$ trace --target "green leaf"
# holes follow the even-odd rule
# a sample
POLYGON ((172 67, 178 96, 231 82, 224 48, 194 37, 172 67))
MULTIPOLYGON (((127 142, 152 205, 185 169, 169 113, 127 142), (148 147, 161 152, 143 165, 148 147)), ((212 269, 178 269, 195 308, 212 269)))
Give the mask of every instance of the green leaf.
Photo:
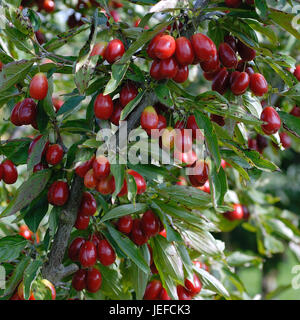
POLYGON ((0 217, 1 218, 11 215, 17 212, 33 201, 41 192, 45 187, 51 175, 51 170, 43 170, 35 173, 28 178, 17 190, 14 198, 5 209, 1 212, 0 217))
POLYGON ((281 111, 278 112, 278 113, 281 119, 286 126, 290 129, 295 132, 299 135, 300 135, 300 118, 294 116, 288 113, 281 111))
POLYGON ((111 172, 113 175, 115 179, 115 190, 113 194, 113 197, 116 197, 120 191, 124 183, 125 173, 125 165, 123 164, 111 164, 110 166, 111 172))
POLYGON ((129 66, 129 63, 124 63, 126 64, 113 64, 112 67, 111 79, 109 81, 106 86, 103 94, 106 95, 110 94, 111 93, 116 90, 122 81, 124 77, 129 66))
POLYGON ((8 23, 3 31, 6 35, 18 49, 24 52, 33 56, 33 51, 32 53, 33 46, 31 42, 29 41, 29 37, 10 25, 8 23))
POLYGON ((172 106, 173 105, 173 101, 172 101, 169 88, 164 84, 160 84, 156 87, 155 88, 155 93, 157 97, 161 103, 168 106, 172 106))
POLYGON ((101 218, 100 222, 103 222, 117 218, 127 215, 136 214, 144 212, 147 210, 147 205, 143 203, 136 203, 135 205, 133 204, 128 204, 120 205, 114 208, 109 211, 101 218))
POLYGON ((23 288, 24 292, 24 299, 27 300, 29 299, 30 295, 31 284, 37 276, 40 268, 43 264, 43 261, 38 259, 34 260, 32 260, 26 268, 24 272, 24 284, 23 288))
POLYGON ((210 186, 212 198, 214 205, 215 208, 219 207, 218 206, 223 204, 225 194, 226 194, 228 188, 227 184, 227 180, 225 172, 221 166, 219 171, 218 173, 217 169, 213 163, 212 162, 210 173, 210 186))
POLYGON ((16 140, 7 142, 6 144, 0 145, 0 153, 3 154, 9 159, 16 165, 24 164, 27 162, 28 150, 29 145, 31 141, 30 139, 24 139, 20 140, 16 140))
POLYGON ((111 236, 120 248, 137 266, 146 273, 148 273, 150 269, 148 265, 144 259, 141 253, 140 248, 136 247, 133 243, 129 238, 118 231, 108 223, 105 223, 106 226, 111 236))
POLYGON ((246 267, 250 265, 259 266, 263 261, 264 260, 260 257, 247 254, 239 251, 236 251, 232 253, 227 257, 227 263, 228 261, 229 265, 236 267, 240 267, 244 266, 246 267))
POLYGON ((257 13, 263 20, 267 19, 268 10, 268 6, 267 5, 266 0, 255 0, 255 8, 257 13))
POLYGON ((30 171, 31 171, 36 164, 40 163, 42 158, 42 154, 46 144, 48 141, 48 135, 43 135, 35 144, 29 156, 28 155, 27 166, 27 170, 30 171))
POLYGON ((85 96, 82 96, 78 95, 76 96, 71 97, 66 101, 65 101, 63 105, 61 107, 57 113, 57 117, 58 116, 71 111, 75 111, 74 110, 85 98, 85 96))
POLYGON ((4 237, 0 239, 0 263, 14 260, 18 258, 22 250, 24 249, 28 242, 22 236, 16 235, 14 236, 10 236, 4 237))
POLYGON ((137 96, 126 105, 122 111, 120 116, 120 120, 125 120, 129 114, 133 111, 135 107, 139 104, 143 97, 145 93, 145 90, 144 90, 140 92, 139 92, 137 96))

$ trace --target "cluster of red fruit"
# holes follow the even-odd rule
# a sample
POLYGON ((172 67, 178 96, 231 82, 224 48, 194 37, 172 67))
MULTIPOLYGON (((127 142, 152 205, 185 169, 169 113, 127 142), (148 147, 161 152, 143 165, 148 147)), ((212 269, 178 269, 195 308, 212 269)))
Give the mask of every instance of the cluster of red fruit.
POLYGON ((17 167, 16 169, 16 167, 12 161, 8 159, 5 159, 0 165, 0 182, 3 178, 4 183, 9 184, 14 184, 16 181, 18 177, 17 167))
POLYGON ((149 210, 144 213, 142 217, 134 219, 129 215, 121 217, 117 222, 117 226, 118 230, 124 234, 128 235, 131 239, 136 245, 140 246, 148 242, 149 238, 156 236, 160 232, 164 229, 163 225, 158 217, 154 213, 152 210, 149 210))
POLYGON ((72 282, 72 286, 78 291, 85 289, 90 292, 96 292, 100 289, 102 282, 102 278, 101 274, 98 269, 94 267, 98 259, 101 264, 105 266, 108 266, 114 263, 116 258, 116 255, 114 250, 110 244, 106 239, 101 239, 99 235, 94 234, 90 236, 89 241, 81 237, 75 238, 72 242, 69 247, 68 254, 70 259, 75 262, 79 262, 83 269, 79 269, 73 276, 72 282))
MULTIPOLYGON (((225 0, 225 4, 229 7, 234 8, 238 8, 242 5, 243 1, 241 0, 225 0)), ((254 5, 254 0, 245 0, 245 3, 248 5, 254 5)))
POLYGON ((10 119, 13 124, 17 126, 26 125, 31 124, 33 128, 38 129, 37 122, 37 105, 33 99, 39 100, 43 100, 47 96, 48 88, 48 81, 46 76, 42 73, 38 73, 34 75, 30 83, 29 89, 29 93, 32 98, 26 98, 22 101, 17 103, 12 110, 10 119))
POLYGON ((79 230, 83 230, 87 229, 88 226, 90 221, 90 217, 94 215, 95 214, 97 209, 97 205, 96 201, 94 197, 91 193, 87 192, 83 192, 81 203, 78 210, 76 222, 75 223, 75 227, 79 230))
POLYGON ((22 0, 21 2, 21 6, 20 8, 26 7, 30 7, 34 5, 35 3, 38 7, 38 11, 43 11, 43 10, 48 13, 52 13, 55 9, 55 2, 52 0, 22 0))
POLYGON ((245 205, 238 204, 234 204, 233 206, 233 210, 232 211, 228 211, 224 213, 224 217, 229 220, 232 221, 236 220, 240 220, 245 219, 243 220, 248 220, 250 216, 250 213, 248 209, 245 205))

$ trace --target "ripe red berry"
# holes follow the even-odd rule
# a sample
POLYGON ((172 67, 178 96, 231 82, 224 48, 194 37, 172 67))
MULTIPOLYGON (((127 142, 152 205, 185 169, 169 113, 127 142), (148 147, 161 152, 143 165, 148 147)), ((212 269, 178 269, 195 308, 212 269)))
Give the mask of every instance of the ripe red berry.
POLYGON ((126 179, 124 179, 123 185, 119 193, 118 192, 118 197, 123 197, 123 196, 127 195, 128 192, 127 183, 126 179))
POLYGON ((191 42, 185 37, 180 37, 175 40, 176 44, 175 57, 177 61, 180 65, 185 66, 193 63, 194 59, 194 54, 191 42))
POLYGON ((190 115, 187 120, 186 128, 192 130, 193 138, 194 139, 196 138, 197 130, 199 130, 199 128, 196 122, 195 116, 194 115, 190 115))
POLYGON ((79 261, 82 267, 85 268, 91 267, 95 265, 97 257, 97 253, 96 248, 93 242, 89 241, 86 241, 81 247, 79 253, 79 261))
POLYGON ((141 194, 145 192, 147 187, 145 179, 137 172, 131 169, 130 169, 126 171, 128 172, 127 173, 133 176, 134 179, 137 187, 137 194, 141 194))
POLYGON ((156 41, 156 44, 154 48, 154 53, 157 58, 162 60, 170 58, 175 52, 176 47, 176 43, 173 37, 169 35, 163 35, 159 37, 158 37, 156 41))
POLYGON ((158 300, 171 300, 171 299, 168 294, 165 288, 162 288, 162 289, 159 295, 158 300))
POLYGON ((239 40, 238 39, 237 45, 237 49, 240 56, 244 61, 253 61, 256 56, 256 51, 253 49, 249 47, 239 40))
POLYGON ((26 239, 29 240, 33 241, 32 240, 32 238, 33 234, 31 230, 26 226, 28 225, 21 225, 19 229, 19 235, 20 235, 26 239))
POLYGON ((98 259, 104 266, 108 266, 114 263, 116 259, 116 255, 114 250, 110 244, 106 239, 104 239, 99 242, 97 250, 98 259))
POLYGON ((64 103, 64 101, 60 99, 56 98, 52 98, 52 102, 56 112, 59 112, 57 111, 61 108, 64 103))
POLYGON ((91 193, 87 192, 84 192, 82 196, 82 198, 79 210, 84 215, 88 215, 90 216, 94 215, 97 209, 97 205, 96 201, 94 197, 91 193))
POLYGON ((221 43, 219 47, 219 52, 218 50, 220 61, 222 62, 223 66, 231 69, 232 68, 236 68, 238 61, 238 60, 234 51, 229 44, 225 43, 221 43))
POLYGON ((79 211, 77 215, 77 217, 75 222, 74 227, 79 230, 83 230, 87 229, 90 221, 90 217, 89 215, 85 215, 81 212, 79 211))
POLYGON ((35 35, 37 40, 40 45, 44 44, 46 42, 46 38, 44 33, 39 30, 35 32, 35 35))
POLYGON ((298 117, 300 117, 300 107, 296 106, 294 106, 290 113, 292 115, 298 117))
POLYGON ((52 0, 44 0, 43 7, 44 10, 48 13, 50 13, 54 11, 55 9, 55 2, 52 0))
POLYGON ((241 95, 245 93, 250 83, 250 78, 247 72, 241 72, 235 77, 231 85, 231 91, 236 95, 241 95))
POLYGON ((79 252, 81 247, 85 242, 86 240, 82 237, 76 237, 71 243, 68 250, 68 255, 71 260, 75 262, 79 261, 79 252))
POLYGON ((261 120, 267 124, 262 124, 261 127, 265 134, 270 135, 275 133, 280 129, 281 125, 281 121, 280 117, 274 108, 273 108, 269 106, 262 111, 261 116, 261 120))
POLYGON ((189 176, 191 183, 195 186, 203 186, 208 179, 209 169, 209 167, 207 163, 201 160, 199 160, 191 167, 193 170, 193 174, 189 176))
POLYGON ((161 33, 157 35, 150 41, 150 42, 147 48, 147 53, 150 58, 155 59, 157 58, 155 53, 154 50, 155 47, 159 38, 163 35, 161 33))
POLYGON ((290 148, 291 146, 291 138, 286 132, 282 132, 278 135, 280 136, 280 140, 282 144, 282 146, 286 149, 290 148))
POLYGON ((222 95, 225 94, 225 93, 229 87, 230 76, 226 68, 222 68, 218 73, 213 80, 212 86, 212 90, 216 91, 222 95))
POLYGON ((74 275, 73 274, 72 283, 72 287, 77 291, 81 291, 86 288, 86 282, 87 274, 87 270, 81 269, 77 271, 76 271, 74 275))
MULTIPOLYGON (((42 135, 39 135, 33 139, 29 146, 28 153, 30 155, 32 153, 33 149, 36 144, 42 137, 42 135)), ((42 156, 44 156, 46 153, 47 149, 49 145, 49 142, 47 141, 42 152, 42 156)))
POLYGON ((177 291, 178 299, 181 300, 191 300, 191 296, 189 292, 188 292, 186 288, 181 285, 177 285, 177 291))
POLYGON ((22 124, 22 123, 19 119, 19 115, 18 115, 20 104, 21 106, 21 102, 18 102, 14 107, 12 110, 10 120, 13 124, 17 126, 21 126, 22 124))
MULTIPOLYGON (((158 122, 157 127, 156 129, 160 130, 160 131, 166 128, 167 126, 167 121, 165 117, 163 115, 159 114, 158 115, 158 122)), ((158 138, 158 135, 155 134, 151 136, 154 138, 158 138)))
POLYGON ((268 84, 266 80, 263 75, 259 74, 260 73, 256 73, 250 76, 250 88, 254 95, 258 96, 262 96, 266 93, 268 92, 268 84))
POLYGON ((123 109, 123 108, 120 102, 120 99, 115 99, 117 100, 113 100, 114 108, 113 112, 110 118, 110 120, 114 125, 119 126, 119 124, 121 113, 123 109))
POLYGON ((210 186, 209 181, 208 179, 202 187, 197 187, 204 192, 208 193, 209 195, 210 193, 210 186))
POLYGON ((268 146, 268 140, 266 139, 267 138, 261 135, 259 133, 256 138, 257 146, 257 152, 258 150, 261 154, 262 153, 264 149, 268 146))
POLYGON ((193 282, 187 279, 185 281, 185 287, 192 297, 200 293, 200 292, 202 288, 202 284, 197 275, 195 273, 193 276, 193 282))
POLYGON ((158 81, 162 79, 162 77, 160 71, 160 62, 162 61, 158 60, 154 60, 151 65, 150 70, 150 75, 153 79, 158 80, 158 81))
POLYGON ((106 177, 101 178, 98 182, 97 187, 96 185, 96 190, 100 193, 104 195, 108 195, 113 193, 115 190, 115 181, 114 176, 110 174, 106 177))
POLYGON ((95 116, 99 119, 108 120, 112 114, 113 112, 113 102, 110 96, 111 95, 103 95, 101 92, 96 98, 94 104, 94 110, 95 116))
POLYGON ((86 288, 88 292, 94 293, 98 291, 101 287, 102 283, 102 277, 100 272, 95 268, 90 268, 92 269, 88 269, 86 279, 86 288))
POLYGON ((156 129, 158 124, 158 116, 156 110, 151 106, 147 106, 143 111, 141 115, 140 121, 142 128, 148 131, 152 129, 156 129))
POLYGON ((76 166, 75 171, 76 174, 81 177, 84 178, 85 174, 91 169, 92 169, 94 158, 95 160, 95 156, 94 155, 91 159, 82 163, 80 163, 76 166))
POLYGON ((249 149, 258 151, 257 142, 257 140, 256 139, 248 138, 248 147, 249 149))
POLYGON ((242 220, 244 215, 243 208, 241 204, 234 204, 234 210, 232 211, 225 212, 224 215, 225 218, 231 221, 238 220, 242 220))
POLYGON ((9 184, 13 184, 17 181, 18 175, 17 169, 13 162, 11 160, 7 159, 3 161, 1 165, 3 171, 2 176, 4 183, 9 184))
POLYGON ((94 56, 99 55, 103 57, 101 58, 104 58, 105 50, 107 46, 107 42, 102 41, 98 43, 94 45, 94 46, 90 55, 90 56, 94 56))
POLYGON ((160 281, 158 280, 152 280, 147 286, 144 295, 143 299, 146 300, 156 300, 159 296, 162 289, 162 285, 160 281))
POLYGON ((94 177, 98 180, 100 179, 108 176, 110 172, 110 164, 108 158, 102 155, 101 155, 97 157, 96 158, 93 163, 93 171, 94 177))
POLYGON ((129 215, 127 215, 120 218, 119 219, 117 225, 119 231, 125 234, 129 234, 131 232, 133 224, 133 220, 131 216, 129 215))
POLYGON ((148 237, 143 233, 141 226, 141 220, 139 219, 134 219, 132 229, 130 235, 131 240, 137 245, 140 246, 144 244, 148 241, 148 237))
POLYGON ((33 123, 36 118, 37 111, 36 108, 36 104, 33 99, 29 98, 25 98, 21 103, 18 109, 18 118, 20 123, 26 125, 33 123))
POLYGON ((115 40, 110 41, 107 46, 105 50, 104 56, 108 63, 112 64, 116 61, 122 57, 125 52, 125 48, 123 43, 122 41, 118 39, 113 39, 115 40))
POLYGON ((217 51, 216 47, 214 43, 211 39, 204 35, 200 33, 196 33, 198 34, 194 34, 191 38, 191 42, 195 55, 198 59, 201 62, 208 61, 212 59, 216 54, 217 56, 217 51))
POLYGON ((189 73, 189 69, 187 65, 185 66, 178 66, 178 70, 175 77, 173 77, 173 80, 178 83, 182 83, 186 81, 188 79, 189 73))
POLYGON ((89 169, 91 170, 88 170, 86 174, 84 176, 84 184, 87 188, 92 189, 93 189, 97 186, 98 182, 98 181, 94 176, 93 169, 89 169))
POLYGON ((69 190, 68 185, 66 182, 62 181, 56 181, 54 182, 53 182, 48 191, 48 202, 53 205, 58 206, 62 206, 68 201, 69 195, 69 190))
POLYGON ((203 71, 206 72, 211 73, 216 71, 220 69, 220 63, 218 55, 213 56, 210 60, 206 61, 200 63, 200 65, 203 71))
POLYGON ((175 58, 173 57, 171 57, 160 61, 159 68, 160 68, 159 70, 161 79, 171 79, 175 77, 178 71, 178 64, 175 58))
POLYGON ((120 101, 122 106, 124 107, 132 100, 138 95, 138 91, 135 85, 131 82, 127 82, 122 88, 120 92, 120 101))
POLYGON ((46 159, 47 163, 52 165, 56 165, 61 162, 62 159, 64 154, 63 148, 58 144, 55 144, 48 146, 46 153, 46 159))
POLYGON ((225 0, 226 7, 227 6, 232 8, 236 8, 240 7, 240 6, 242 2, 241 0, 225 0))
POLYGON ((36 73, 38 74, 34 75, 30 83, 29 92, 30 96, 35 99, 38 100, 42 100, 47 96, 48 88, 48 81, 46 76, 42 73, 36 73))
POLYGON ((224 42, 225 42, 231 47, 234 52, 238 51, 237 50, 237 42, 235 38, 236 37, 230 36, 232 35, 228 35, 224 37, 224 42))
POLYGON ((203 75, 205 79, 209 81, 213 81, 214 79, 217 75, 221 69, 217 69, 216 71, 212 72, 204 72, 203 75))
POLYGON ((151 210, 147 210, 143 215, 141 219, 141 227, 144 234, 149 238, 158 234, 160 226, 160 223, 158 218, 151 210))
POLYGON ((299 82, 300 80, 300 65, 297 65, 294 71, 294 76, 296 77, 299 82))

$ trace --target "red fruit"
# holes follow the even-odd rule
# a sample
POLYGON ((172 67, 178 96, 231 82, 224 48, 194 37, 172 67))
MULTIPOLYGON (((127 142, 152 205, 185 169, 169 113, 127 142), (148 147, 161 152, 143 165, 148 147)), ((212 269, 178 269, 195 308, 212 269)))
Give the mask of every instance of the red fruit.
POLYGON ((208 72, 211 73, 216 71, 220 69, 220 63, 218 55, 213 56, 210 60, 202 62, 200 64, 201 67, 204 72, 208 72))
POLYGON ((127 183, 126 179, 124 179, 123 185, 119 193, 118 192, 118 197, 121 197, 127 195, 128 192, 127 183))
POLYGON ((74 239, 70 245, 68 251, 68 255, 71 260, 75 262, 79 261, 79 252, 81 247, 85 242, 86 240, 82 237, 78 237, 74 239))
POLYGON ((146 130, 147 131, 152 129, 156 129, 158 125, 158 116, 156 110, 151 106, 147 106, 143 111, 141 115, 140 121, 142 128, 146 130))
POLYGON ((72 281, 72 287, 77 291, 81 291, 86 288, 87 270, 81 269, 77 271, 76 272, 73 276, 72 281))
POLYGON ((193 151, 192 149, 187 152, 183 152, 183 153, 179 151, 175 150, 174 153, 174 158, 176 161, 176 163, 182 163, 190 166, 190 165, 194 164, 197 160, 197 156, 194 150, 193 151))
POLYGON ((21 126, 22 124, 22 123, 19 119, 19 115, 18 115, 20 104, 21 106, 21 102, 18 102, 14 107, 12 110, 10 120, 13 124, 17 126, 21 126))
POLYGON ((156 45, 158 40, 162 35, 161 33, 157 35, 150 41, 150 42, 147 48, 147 53, 150 58, 155 59, 156 59, 156 55, 154 51, 156 45))
POLYGON ((93 169, 89 169, 91 170, 88 170, 86 174, 84 176, 84 184, 87 188, 92 189, 93 189, 97 186, 98 182, 97 180, 94 176, 93 169))
POLYGON ((47 163, 52 165, 56 165, 61 162, 62 159, 64 154, 63 148, 58 144, 53 144, 48 147, 46 153, 46 159, 47 163))
POLYGON ((101 92, 96 98, 94 104, 94 110, 95 116, 99 119, 108 120, 112 114, 113 112, 113 102, 110 96, 111 95, 103 95, 101 92))
POLYGON ((242 205, 243 211, 243 219, 245 220, 249 220, 250 216, 250 213, 248 209, 245 205, 242 205))
POLYGON ((185 37, 180 37, 175 40, 176 44, 175 57, 177 61, 180 65, 185 66, 193 63, 194 59, 194 54, 191 42, 185 37))
POLYGON ((211 114, 210 117, 211 121, 215 122, 216 123, 220 126, 224 126, 225 124, 225 120, 223 116, 215 115, 216 114, 211 114))
POLYGON ((37 111, 36 108, 36 104, 33 99, 29 98, 25 98, 21 103, 18 109, 18 116, 19 122, 25 125, 31 124, 36 118, 37 111))
POLYGON ((228 35, 224 37, 224 42, 225 42, 231 47, 234 52, 238 51, 237 50, 237 43, 235 37, 228 35))
POLYGON ((160 61, 160 67, 159 71, 160 73, 160 77, 163 79, 170 79, 175 77, 178 71, 178 63, 177 63, 175 58, 173 57, 171 57, 160 61))
POLYGON ((58 206, 62 206, 68 201, 69 195, 69 190, 68 185, 66 182, 62 181, 56 181, 54 182, 53 182, 48 191, 48 202, 53 205, 58 206))
POLYGON ((119 22, 120 21, 120 17, 119 13, 115 10, 111 10, 110 13, 113 18, 115 22, 119 22))
POLYGON ((231 69, 236 67, 238 63, 238 60, 234 51, 229 44, 225 43, 221 43, 219 47, 219 52, 218 50, 220 61, 222 62, 223 66, 231 69))
POLYGON ((100 272, 95 268, 92 268, 87 271, 86 282, 86 288, 88 292, 94 293, 98 291, 101 287, 102 283, 102 277, 100 272))
POLYGON ((270 135, 275 133, 280 129, 281 125, 281 120, 278 114, 275 109, 269 106, 264 109, 261 114, 261 120, 267 124, 260 125, 265 134, 270 135))
POLYGON ((106 239, 104 239, 99 242, 97 250, 98 258, 102 265, 107 266, 108 266, 114 263, 116 259, 116 255, 114 250, 110 244, 106 239))
POLYGON ((197 130, 199 130, 199 128, 196 122, 195 116, 193 115, 192 115, 188 117, 187 122, 186 128, 192 130, 193 138, 194 139, 196 138, 197 130))
POLYGON ((3 66, 3 64, 0 60, 0 71, 1 73, 3 66))
POLYGON ((76 166, 75 171, 76 174, 81 177, 84 178, 85 174, 91 169, 92 169, 94 158, 95 160, 95 156, 94 155, 91 159, 76 166))
POLYGON ((169 35, 163 35, 158 38, 157 38, 155 47, 154 48, 154 53, 157 58, 162 60, 170 58, 175 52, 176 47, 176 43, 173 37, 169 35))
POLYGON ((143 215, 141 219, 141 228, 144 234, 149 238, 158 234, 160 226, 160 223, 158 218, 151 210, 147 210, 143 215))
POLYGON ((162 289, 159 295, 158 300, 171 300, 171 299, 168 294, 165 288, 162 288, 162 289))
POLYGON ((300 65, 297 65, 294 71, 294 76, 296 77, 299 82, 300 80, 300 65))
POLYGON ((262 153, 264 149, 268 146, 268 140, 263 136, 259 134, 258 134, 256 138, 257 146, 257 150, 261 153, 262 153))
POLYGON ((95 265, 97 257, 97 253, 96 248, 93 242, 89 241, 86 241, 81 247, 79 253, 79 261, 82 267, 85 268, 91 267, 95 265))
POLYGON ((82 196, 82 198, 79 210, 84 215, 88 215, 90 216, 94 215, 97 209, 97 205, 96 201, 94 197, 91 193, 87 192, 84 192, 82 196))
POLYGON ((53 12, 55 9, 55 2, 51 0, 44 0, 43 7, 44 10, 49 13, 53 12))
POLYGON ((98 43, 94 45, 94 46, 90 55, 90 56, 94 56, 99 55, 103 57, 101 58, 104 58, 105 50, 107 46, 107 42, 102 41, 98 43))
POLYGON ((241 95, 246 92, 250 82, 250 78, 248 74, 249 73, 243 72, 241 73, 240 73, 235 76, 231 85, 231 91, 236 95, 241 95))
POLYGON ((238 220, 244 219, 243 218, 244 214, 242 205, 240 204, 234 204, 234 209, 233 211, 229 211, 224 213, 225 218, 226 218, 231 221, 238 220))
POLYGON ((216 47, 214 43, 211 39, 204 35, 200 33, 196 33, 198 34, 194 34, 191 38, 191 42, 195 55, 198 59, 201 62, 208 61, 212 59, 216 54, 217 56, 217 51, 216 47))
POLYGON ((104 156, 103 155, 96 157, 96 158, 93 163, 93 171, 94 177, 98 180, 100 179, 108 176, 110 172, 110 165, 109 160, 104 156))
POLYGON ((176 129, 180 129, 180 130, 185 128, 185 124, 184 121, 182 121, 178 120, 175 125, 174 128, 176 129))
POLYGON ((282 144, 282 146, 286 149, 290 148, 291 146, 291 138, 286 132, 282 132, 278 135, 280 136, 280 140, 282 144))
POLYGON ((191 150, 192 148, 193 141, 192 130, 188 129, 182 129, 180 130, 176 130, 176 134, 174 139, 175 149, 176 151, 183 152, 187 152, 191 150))
POLYGON ((124 45, 121 40, 117 39, 113 39, 115 40, 110 41, 107 46, 105 50, 104 56, 108 63, 112 64, 116 61, 122 57, 125 52, 125 48, 124 45))
POLYGON ((216 91, 222 95, 225 94, 225 93, 229 87, 229 84, 230 76, 226 68, 222 68, 219 72, 215 77, 212 84, 212 90, 216 91))
POLYGON ((158 133, 152 132, 152 138, 156 139, 159 138, 160 132, 167 127, 167 123, 166 119, 163 115, 159 114, 158 117, 158 123, 156 128, 159 132, 158 133))
POLYGON ((29 89, 29 93, 31 97, 37 100, 42 100, 47 96, 48 88, 48 81, 46 76, 42 73, 36 73, 38 74, 34 75, 30 83, 29 89))
POLYGON ((191 296, 189 292, 188 292, 186 288, 181 285, 178 285, 177 288, 178 299, 181 300, 191 300, 191 296))
POLYGON ((167 234, 165 229, 164 229, 158 233, 165 238, 167 238, 167 234))
POLYGON ((250 149, 258 151, 257 142, 257 140, 255 139, 248 138, 248 148, 250 148, 250 149))
POLYGON ((138 91, 135 85, 131 82, 127 82, 122 88, 120 92, 120 101, 122 106, 124 107, 138 95, 138 91))
POLYGON ((83 230, 87 229, 90 221, 90 217, 89 215, 85 215, 83 214, 79 211, 77 215, 77 217, 75 222, 74 227, 79 230, 83 230))
POLYGON ((134 219, 133 222, 132 230, 130 234, 130 237, 133 242, 137 245, 140 246, 148 242, 148 238, 143 232, 141 226, 141 220, 139 219, 134 219))
POLYGON ((52 102, 54 107, 56 111, 57 113, 58 111, 62 106, 64 103, 64 101, 57 98, 52 98, 52 102))
POLYGON ((44 34, 39 30, 35 32, 35 35, 37 40, 40 45, 44 44, 46 42, 46 38, 44 34))
POLYGON ((123 108, 120 102, 120 99, 113 100, 114 108, 113 112, 110 118, 110 120, 114 125, 119 126, 119 124, 121 113, 123 109, 123 108))
MULTIPOLYGON (((41 139, 42 135, 38 135, 40 136, 35 137, 32 141, 29 146, 28 153, 29 156, 33 150, 34 147, 37 142, 41 139)), ((49 145, 49 142, 47 141, 42 152, 42 156, 44 156, 46 153, 47 149, 49 145)))
POLYGON ((241 0, 225 0, 226 7, 227 6, 232 8, 236 8, 240 7, 240 6, 242 2, 241 0))
POLYGON ((204 72, 203 75, 204 76, 206 80, 210 81, 214 80, 214 79, 218 74, 220 70, 221 69, 218 69, 214 72, 204 72))
POLYGON ((292 115, 298 117, 300 117, 300 107, 294 106, 290 113, 292 115))
POLYGON ((266 93, 268 92, 268 84, 266 80, 263 75, 259 74, 260 73, 256 73, 250 76, 250 88, 254 95, 258 96, 262 96, 266 93))
POLYGON ((162 78, 160 71, 160 62, 162 61, 158 60, 154 60, 151 65, 150 71, 150 75, 153 79, 157 80, 161 80, 162 78))
POLYGON ((18 175, 17 169, 13 162, 11 160, 7 159, 3 161, 1 165, 3 172, 2 176, 4 183, 9 184, 13 184, 17 181, 18 175))
POLYGON ((191 181, 194 186, 203 186, 208 179, 209 169, 209 167, 207 163, 201 160, 199 160, 190 168, 193 168, 193 174, 191 175, 189 175, 190 181, 192 178, 192 181, 191 181))
POLYGON ((256 56, 256 51, 253 49, 249 47, 239 40, 238 39, 237 45, 237 49, 240 56, 244 61, 252 61, 256 56))
POLYGON ((147 187, 145 179, 137 172, 131 169, 127 170, 127 173, 133 176, 137 187, 137 194, 141 194, 145 192, 147 187))
POLYGON ((161 282, 158 280, 152 280, 147 286, 144 295, 143 299, 146 300, 156 300, 159 296, 162 289, 163 289, 162 286, 161 282))
POLYGON ((193 282, 187 279, 185 281, 185 287, 192 297, 200 293, 200 292, 202 288, 202 284, 197 275, 195 273, 193 276, 193 282))
POLYGON ((129 234, 131 232, 133 224, 133 220, 131 216, 129 215, 128 215, 121 217, 118 221, 117 226, 119 231, 125 234, 129 234))
POLYGON ((112 194, 115 190, 115 180, 113 175, 110 175, 106 177, 100 179, 96 187, 96 190, 102 194, 105 195, 112 194))
POLYGON ((210 186, 209 181, 208 179, 202 187, 197 187, 204 192, 208 193, 209 195, 210 193, 210 186))
POLYGON ((178 70, 175 77, 173 77, 173 80, 178 83, 182 83, 186 81, 187 80, 189 75, 189 71, 188 66, 178 66, 178 70))
POLYGON ((33 234, 31 230, 25 225, 21 225, 19 229, 19 235, 20 235, 26 239, 29 240, 33 241, 32 240, 32 238, 33 234))

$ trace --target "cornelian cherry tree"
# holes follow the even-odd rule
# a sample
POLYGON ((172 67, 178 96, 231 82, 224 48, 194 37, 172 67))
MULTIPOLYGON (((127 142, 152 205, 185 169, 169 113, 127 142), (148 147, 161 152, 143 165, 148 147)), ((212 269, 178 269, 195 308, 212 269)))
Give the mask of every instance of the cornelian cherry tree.
POLYGON ((267 259, 300 243, 299 216, 281 203, 279 198, 260 189, 263 178, 279 174, 284 153, 289 152, 290 158, 299 150, 300 118, 300 65, 296 65, 300 37, 297 14, 293 9, 294 1, 274 1, 138 0, 134 1, 76 0, 0 1, 1 27, 0 40, 1 165, 0 262, 6 272, 6 287, 0 291, 2 299, 24 300, 45 299, 138 299, 161 300, 222 299, 252 299, 236 271, 250 265, 262 267, 267 259), (231 244, 227 235, 237 229, 255 236, 256 246, 250 253, 231 244), (139 161, 134 163, 123 151, 124 142, 139 161), (140 133, 139 139, 134 139, 132 131, 140 133), (162 160, 167 154, 171 160, 168 164, 162 160))

